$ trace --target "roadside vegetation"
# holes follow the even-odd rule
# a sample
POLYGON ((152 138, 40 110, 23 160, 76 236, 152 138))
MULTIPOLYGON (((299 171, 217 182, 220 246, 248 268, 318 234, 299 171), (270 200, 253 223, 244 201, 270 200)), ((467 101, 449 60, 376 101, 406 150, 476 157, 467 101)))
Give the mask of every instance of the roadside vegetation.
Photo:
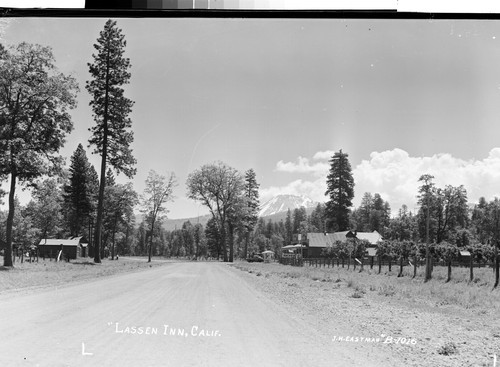
POLYGON ((80 259, 69 262, 59 262, 39 259, 38 262, 16 262, 15 267, 0 267, 0 293, 15 290, 29 290, 35 288, 40 288, 51 287, 110 276, 117 274, 146 270, 155 267, 162 266, 169 263, 162 261, 147 263, 144 258, 138 259, 124 257, 115 262, 103 258, 102 263, 96 264, 90 259, 80 259))
POLYGON ((295 267, 278 264, 248 263, 239 262, 234 265, 238 269, 266 278, 275 277, 292 284, 294 279, 309 280, 313 282, 322 282, 333 290, 341 288, 352 289, 352 298, 370 297, 373 295, 382 296, 405 301, 412 304, 437 308, 452 306, 465 310, 473 311, 476 315, 485 314, 500 314, 500 294, 492 291, 494 280, 492 268, 483 268, 475 269, 475 279, 470 283, 469 278, 468 268, 454 268, 454 277, 451 282, 445 282, 447 275, 447 268, 442 266, 435 266, 433 272, 433 279, 425 283, 425 267, 418 267, 416 278, 412 278, 413 269, 405 269, 406 277, 399 277, 396 269, 390 272, 386 266, 379 275, 377 269, 369 269, 362 272, 350 270, 341 267, 323 268, 306 266, 302 267, 295 267))

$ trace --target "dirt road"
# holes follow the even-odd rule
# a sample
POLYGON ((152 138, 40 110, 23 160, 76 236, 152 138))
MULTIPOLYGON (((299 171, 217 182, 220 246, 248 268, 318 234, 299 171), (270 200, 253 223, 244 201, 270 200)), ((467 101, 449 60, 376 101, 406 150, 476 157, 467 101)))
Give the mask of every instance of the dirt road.
MULTIPOLYGON (((0 365, 5 366, 361 366, 394 365, 395 357, 380 352, 380 348, 363 347, 355 349, 348 343, 334 343, 329 336, 316 331, 306 319, 311 316, 304 309, 304 315, 296 315, 284 310, 268 299, 240 276, 237 271, 221 263, 173 263, 148 271, 116 276, 82 284, 72 285, 50 290, 38 290, 31 294, 3 294, 0 299, 0 322, 1 328, 0 365)), ((341 335, 342 330, 332 330, 332 335, 341 335)))

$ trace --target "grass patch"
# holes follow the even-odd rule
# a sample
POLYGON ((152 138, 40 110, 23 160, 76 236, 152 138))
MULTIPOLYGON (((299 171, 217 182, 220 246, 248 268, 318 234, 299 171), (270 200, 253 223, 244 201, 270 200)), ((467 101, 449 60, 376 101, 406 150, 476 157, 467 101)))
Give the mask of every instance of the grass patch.
POLYGON ((451 282, 446 283, 447 267, 434 266, 433 277, 429 282, 424 282, 424 267, 418 267, 417 276, 413 279, 413 267, 405 267, 402 277, 397 277, 400 268, 393 266, 392 272, 388 272, 387 266, 383 266, 382 273, 378 275, 378 268, 370 269, 365 265, 365 271, 360 273, 356 270, 339 267, 327 268, 310 266, 298 267, 287 266, 276 263, 265 264, 261 263, 239 263, 246 268, 255 271, 259 271, 264 275, 269 274, 282 279, 302 279, 322 282, 325 286, 333 291, 345 281, 346 287, 366 296, 366 291, 371 291, 374 296, 395 297, 411 302, 437 308, 455 306, 481 314, 500 314, 500 292, 492 291, 494 276, 491 268, 474 268, 475 278, 473 282, 469 282, 469 271, 467 267, 453 269, 451 282))
POLYGON ((2 267, 4 271, 0 277, 0 292, 37 287, 46 287, 63 284, 88 280, 112 275, 120 273, 134 272, 138 270, 147 269, 168 264, 167 262, 156 262, 148 263, 147 259, 141 260, 135 260, 124 257, 120 257, 118 261, 112 261, 104 258, 101 263, 97 264, 86 259, 80 259, 69 262, 58 262, 47 260, 39 259, 39 262, 16 262, 13 267, 2 267))
POLYGON ((379 287, 378 294, 381 295, 388 297, 393 296, 396 294, 396 290, 395 286, 391 285, 383 285, 379 287))

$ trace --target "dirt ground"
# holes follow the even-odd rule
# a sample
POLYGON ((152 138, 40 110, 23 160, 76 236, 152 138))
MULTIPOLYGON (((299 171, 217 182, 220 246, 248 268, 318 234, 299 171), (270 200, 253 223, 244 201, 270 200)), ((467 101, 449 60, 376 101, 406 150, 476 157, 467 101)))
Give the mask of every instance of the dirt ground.
POLYGON ((222 263, 208 262, 187 262, 183 263, 170 263, 150 270, 102 278, 84 283, 76 283, 52 289, 37 289, 29 293, 5 293, 0 296, 0 322, 2 326, 2 341, 0 345, 0 358, 4 366, 291 366, 390 366, 398 357, 388 355, 378 348, 354 353, 353 345, 333 343, 329 335, 317 332, 315 324, 284 308, 257 289, 251 278, 245 279, 242 272, 222 263))
MULTIPOLYGON (((345 366, 493 366, 493 354, 500 343, 498 319, 489 314, 467 319, 459 313, 420 308, 368 291, 359 298, 352 297, 353 289, 340 282, 324 282, 303 278, 287 278, 266 274, 266 264, 251 265, 262 271, 251 273, 237 269, 234 265, 212 262, 177 262, 144 271, 116 275, 59 287, 34 289, 29 292, 0 293, 0 323, 2 327, 2 341, 0 345, 0 361, 6 366, 345 366), (453 354, 444 355, 437 352, 448 342, 453 342, 457 349, 453 354), (408 344, 395 343, 402 336, 408 344)), ((442 350, 452 351, 450 346, 442 350)))
POLYGON ((387 365, 425 366, 493 366, 495 353, 500 366, 500 315, 493 312, 467 310, 451 305, 438 305, 430 306, 428 300, 411 303, 402 299, 379 294, 374 288, 359 292, 347 285, 349 274, 347 270, 343 273, 346 277, 334 282, 315 280, 305 277, 291 277, 277 276, 275 271, 279 264, 242 264, 234 268, 242 267, 239 275, 265 294, 284 309, 296 315, 327 337, 336 340, 334 343, 344 346, 354 347, 355 354, 367 349, 375 349, 396 357, 387 365), (379 342, 366 342, 366 338, 378 338, 379 342))

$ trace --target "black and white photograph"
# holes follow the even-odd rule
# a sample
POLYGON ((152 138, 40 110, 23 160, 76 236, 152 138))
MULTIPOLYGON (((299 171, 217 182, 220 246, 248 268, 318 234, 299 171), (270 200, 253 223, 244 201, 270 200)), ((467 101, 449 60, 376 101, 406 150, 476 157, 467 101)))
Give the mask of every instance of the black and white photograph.
POLYGON ((469 16, 395 16, 388 13, 337 14, 280 13, 249 16, 220 12, 218 16, 186 12, 185 16, 112 15, 104 12, 95 16, 49 14, 0 17, 0 366, 331 366, 500 367, 500 19, 469 16))

